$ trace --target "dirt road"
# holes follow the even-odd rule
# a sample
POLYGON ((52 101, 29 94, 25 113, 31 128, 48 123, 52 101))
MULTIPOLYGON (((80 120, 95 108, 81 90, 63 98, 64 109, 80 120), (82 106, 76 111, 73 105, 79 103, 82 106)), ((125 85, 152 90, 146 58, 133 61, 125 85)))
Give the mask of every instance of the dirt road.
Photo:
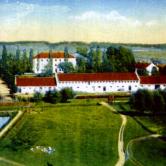
MULTIPOLYGON (((118 154, 119 158, 115 166, 123 166, 125 163, 125 159, 124 144, 123 138, 124 132, 124 130, 127 123, 127 119, 125 115, 120 115, 122 120, 122 123, 119 131, 118 142, 118 154)), ((115 113, 117 113, 117 111, 111 106, 107 103, 103 102, 101 102, 102 105, 106 107, 110 110, 115 113)))

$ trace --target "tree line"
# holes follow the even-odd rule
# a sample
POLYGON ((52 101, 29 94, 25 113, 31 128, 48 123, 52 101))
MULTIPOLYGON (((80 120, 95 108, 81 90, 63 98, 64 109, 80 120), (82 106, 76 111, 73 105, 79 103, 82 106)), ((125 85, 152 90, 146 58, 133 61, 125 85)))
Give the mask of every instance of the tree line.
POLYGON ((22 50, 21 51, 18 47, 17 49, 15 53, 16 54, 9 53, 5 45, 3 45, 3 47, 0 62, 0 76, 8 85, 12 92, 16 91, 15 90, 15 86, 14 83, 15 75, 24 74, 22 73, 28 72, 32 72, 32 67, 33 53, 33 49, 30 49, 30 50, 28 53, 26 49, 22 50))
POLYGON ((78 47, 77 49, 77 53, 81 55, 77 57, 77 72, 131 72, 135 71, 135 61, 134 56, 131 50, 125 47, 120 46, 118 47, 113 47, 111 46, 106 49, 101 49, 98 45, 96 48, 92 48, 92 46, 89 51, 87 47, 78 47))
POLYGON ((66 102, 70 99, 74 98, 75 94, 73 90, 71 89, 73 88, 64 88, 59 91, 55 90, 54 91, 50 91, 46 92, 46 94, 44 95, 39 92, 36 92, 33 97, 32 99, 31 97, 31 101, 36 102, 43 101, 54 104, 61 102, 65 103, 66 102))
POLYGON ((130 103, 131 107, 137 110, 137 111, 146 112, 146 111, 154 113, 161 112, 166 112, 166 91, 162 90, 151 91, 147 90, 139 90, 133 94, 132 95, 130 99, 130 103))

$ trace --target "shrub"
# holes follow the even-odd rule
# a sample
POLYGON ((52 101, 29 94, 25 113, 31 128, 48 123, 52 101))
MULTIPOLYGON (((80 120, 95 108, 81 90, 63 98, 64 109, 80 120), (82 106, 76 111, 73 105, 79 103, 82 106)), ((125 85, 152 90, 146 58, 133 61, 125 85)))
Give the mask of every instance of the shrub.
POLYGON ((63 90, 62 88, 60 92, 61 96, 61 102, 66 102, 69 100, 67 99, 72 99, 74 96, 75 95, 72 89, 73 88, 63 88, 63 90))
POLYGON ((32 101, 37 102, 39 102, 43 100, 43 96, 40 92, 36 92, 33 97, 32 100, 32 101))
POLYGON ((51 103, 57 103, 61 101, 61 96, 60 92, 56 91, 49 91, 45 94, 44 101, 51 103))

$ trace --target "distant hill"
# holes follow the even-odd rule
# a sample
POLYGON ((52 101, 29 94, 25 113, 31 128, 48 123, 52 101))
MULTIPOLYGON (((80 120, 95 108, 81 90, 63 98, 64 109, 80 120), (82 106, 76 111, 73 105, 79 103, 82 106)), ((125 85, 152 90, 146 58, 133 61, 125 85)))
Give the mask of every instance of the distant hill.
POLYGON ((86 47, 88 48, 93 47, 100 46, 100 48, 106 48, 110 46, 114 46, 117 47, 121 45, 131 49, 134 53, 135 57, 139 59, 144 59, 145 57, 145 60, 150 58, 159 58, 166 61, 166 55, 165 57, 166 49, 166 44, 127 44, 121 43, 101 42, 93 42, 89 43, 81 42, 62 42, 52 43, 44 41, 18 41, 16 42, 0 42, 0 56, 2 53, 2 46, 5 45, 6 45, 8 52, 8 53, 15 54, 17 48, 19 47, 19 48, 22 52, 25 48, 26 49, 28 53, 32 47, 33 51, 34 49, 34 54, 36 54, 43 51, 49 51, 50 49, 53 51, 60 51, 64 50, 65 47, 68 47, 69 52, 72 53, 76 52, 76 48, 79 47, 86 47), (152 54, 145 54, 149 52, 149 51, 154 53, 152 54), (157 55, 159 51, 161 56, 159 56, 157 57, 157 55), (164 52, 164 53, 162 57, 162 51, 164 52), (155 55, 153 56, 148 56, 150 55, 155 55))

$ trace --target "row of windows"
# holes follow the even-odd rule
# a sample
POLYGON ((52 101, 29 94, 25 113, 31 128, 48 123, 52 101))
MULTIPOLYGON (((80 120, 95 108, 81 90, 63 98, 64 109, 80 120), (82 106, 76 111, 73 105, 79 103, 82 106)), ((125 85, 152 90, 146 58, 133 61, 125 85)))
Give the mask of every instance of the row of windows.
POLYGON ((111 83, 138 83, 138 81, 96 81, 94 82, 95 81, 91 82, 75 81, 60 81, 60 83, 65 84, 70 83, 74 84, 75 83, 88 83, 90 86, 90 83, 108 83, 106 82, 111 83))
MULTIPOLYGON (((65 60, 63 59, 54 59, 54 61, 60 61, 60 62, 65 60)), ((40 61, 43 61, 41 62, 46 61, 47 61, 48 63, 49 59, 43 60, 45 59, 40 59, 40 61)), ((39 60, 38 61, 39 63, 39 60)))

